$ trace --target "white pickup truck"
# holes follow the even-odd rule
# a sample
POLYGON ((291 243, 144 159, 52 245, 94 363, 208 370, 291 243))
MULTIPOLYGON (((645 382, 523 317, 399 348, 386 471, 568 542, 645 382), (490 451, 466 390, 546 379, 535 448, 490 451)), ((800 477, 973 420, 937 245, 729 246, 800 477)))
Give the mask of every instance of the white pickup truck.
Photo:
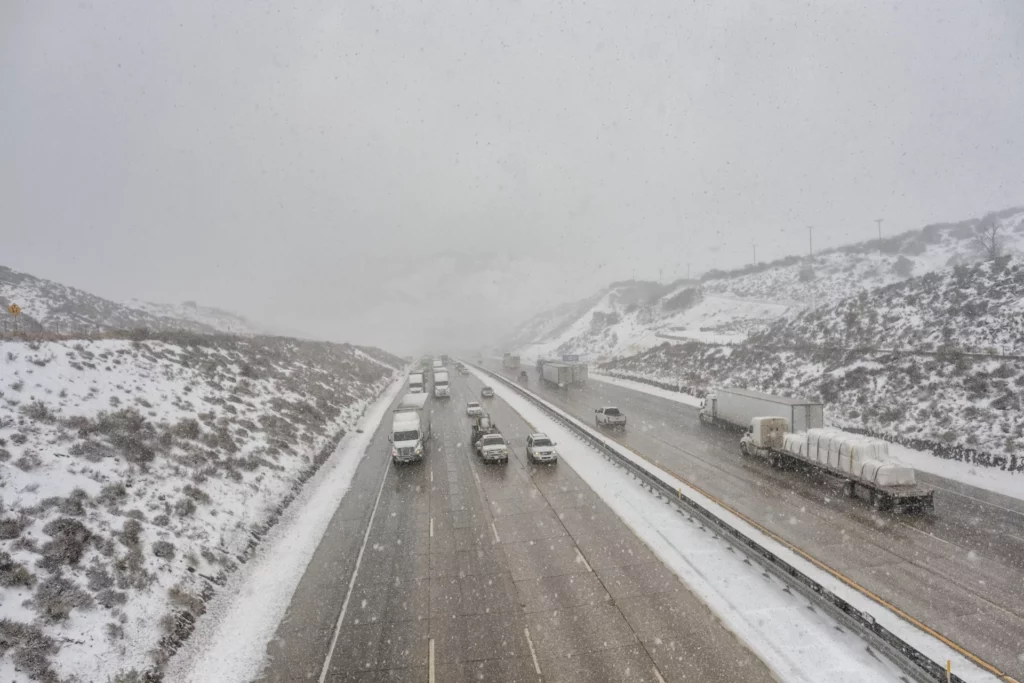
POLYGON ((595 409, 595 422, 598 427, 608 427, 621 429, 625 429, 627 418, 617 407, 602 407, 595 409))

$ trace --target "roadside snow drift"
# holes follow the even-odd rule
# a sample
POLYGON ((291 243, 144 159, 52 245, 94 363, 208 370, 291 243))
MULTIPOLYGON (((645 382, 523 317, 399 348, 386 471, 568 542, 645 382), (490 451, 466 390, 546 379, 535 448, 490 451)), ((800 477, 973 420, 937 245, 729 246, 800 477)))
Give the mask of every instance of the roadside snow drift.
POLYGON ((394 376, 402 361, 377 350, 277 338, 241 338, 178 334, 153 338, 0 343, 0 596, 0 681, 76 679, 82 681, 141 681, 142 672, 158 670, 192 630, 207 601, 238 565, 245 562, 282 510, 394 376))

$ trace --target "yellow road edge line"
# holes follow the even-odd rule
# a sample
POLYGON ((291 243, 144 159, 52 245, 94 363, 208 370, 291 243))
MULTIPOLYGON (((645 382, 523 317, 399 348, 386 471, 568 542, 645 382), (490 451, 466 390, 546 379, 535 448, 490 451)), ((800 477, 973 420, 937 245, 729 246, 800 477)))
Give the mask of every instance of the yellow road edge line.
POLYGON ((655 462, 612 437, 614 442, 627 449, 650 464, 667 472, 715 503, 813 564, 847 585, 891 611, 898 616, 941 642, 988 672, 1009 683, 1020 683, 1018 681, 981 658, 876 594, 777 534, 698 486, 669 468, 655 462))

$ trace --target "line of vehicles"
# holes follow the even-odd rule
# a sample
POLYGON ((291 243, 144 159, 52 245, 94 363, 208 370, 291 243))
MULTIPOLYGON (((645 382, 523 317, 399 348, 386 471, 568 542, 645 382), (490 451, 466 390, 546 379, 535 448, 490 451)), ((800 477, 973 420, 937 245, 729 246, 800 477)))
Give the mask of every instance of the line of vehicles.
MULTIPOLYGON (((430 411, 425 407, 429 394, 426 390, 425 378, 429 369, 435 399, 450 398, 451 390, 445 358, 437 359, 425 357, 421 361, 421 370, 410 372, 408 379, 408 390, 393 411, 390 437, 392 461, 397 465, 422 461, 429 453, 432 436, 430 411)), ((466 408, 467 415, 473 420, 470 430, 470 443, 475 453, 485 462, 507 463, 511 447, 479 401, 469 401, 466 408)), ((529 434, 526 441, 526 456, 531 463, 556 463, 558 458, 554 442, 543 433, 529 434)), ((493 388, 485 385, 480 392, 483 399, 494 397, 493 388)), ((463 363, 456 362, 455 366, 462 375, 470 373, 463 363)))

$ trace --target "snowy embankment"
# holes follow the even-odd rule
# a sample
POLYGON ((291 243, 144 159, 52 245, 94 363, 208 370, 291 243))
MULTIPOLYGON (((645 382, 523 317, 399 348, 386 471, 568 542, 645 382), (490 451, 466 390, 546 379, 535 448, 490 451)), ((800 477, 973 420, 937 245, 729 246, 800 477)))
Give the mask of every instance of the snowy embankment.
POLYGON ((0 680, 11 681, 68 679, 131 683, 160 668, 189 634, 209 599, 240 564, 244 564, 283 509, 395 375, 399 360, 376 351, 371 358, 352 346, 273 338, 249 339, 192 335, 165 335, 147 339, 116 339, 0 344, 0 588, 0 680))
POLYGON ((404 384, 401 380, 395 382, 369 409, 359 423, 357 432, 351 432, 342 439, 333 453, 292 504, 247 566, 232 576, 224 590, 210 602, 208 614, 198 623, 196 633, 169 664, 166 679, 169 683, 245 683, 258 677, 266 658, 266 647, 284 617, 293 594, 344 496, 379 424, 404 384))
MULTIPOLYGON (((623 468, 612 464, 577 438, 575 434, 501 382, 473 369, 473 373, 494 388, 496 393, 535 428, 557 441, 559 454, 592 489, 719 618, 776 674, 780 681, 815 683, 819 681, 905 681, 905 676, 893 663, 877 656, 859 637, 842 628, 821 610, 811 609, 808 601, 745 560, 728 541, 708 532, 640 485, 639 481, 623 468)), ((617 450, 718 517, 866 613, 937 663, 952 662, 952 672, 969 683, 994 683, 997 679, 948 646, 842 582, 683 482, 617 443, 617 450)), ((563 413, 567 419, 592 434, 600 435, 584 424, 563 413)))

